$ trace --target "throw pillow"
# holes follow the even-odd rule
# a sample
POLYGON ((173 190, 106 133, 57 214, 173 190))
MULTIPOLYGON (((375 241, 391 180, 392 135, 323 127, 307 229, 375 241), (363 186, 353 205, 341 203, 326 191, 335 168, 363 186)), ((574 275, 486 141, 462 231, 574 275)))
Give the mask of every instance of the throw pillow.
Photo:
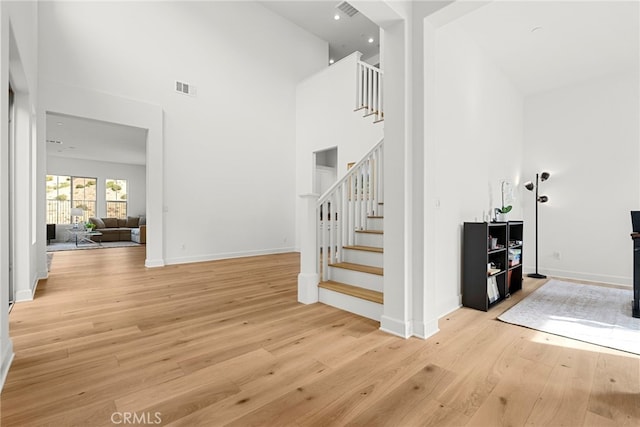
POLYGON ((102 229, 106 228, 106 226, 102 219, 96 217, 92 217, 88 220, 92 223, 96 225, 96 229, 102 229))
POLYGON ((138 228, 139 226, 139 219, 141 218, 135 217, 127 217, 126 227, 131 228, 138 228))
POLYGON ((118 222, 117 218, 104 218, 102 219, 105 225, 105 228, 118 228, 118 222))

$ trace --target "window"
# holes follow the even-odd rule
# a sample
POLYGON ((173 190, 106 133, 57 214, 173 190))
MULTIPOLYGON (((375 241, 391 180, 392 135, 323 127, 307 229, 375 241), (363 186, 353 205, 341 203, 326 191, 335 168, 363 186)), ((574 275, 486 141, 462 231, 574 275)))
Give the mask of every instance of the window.
POLYGON ((126 219, 127 217, 127 180, 117 179, 106 179, 106 199, 107 217, 126 219))
POLYGON ((97 199, 96 182, 96 178, 73 177, 71 178, 72 194, 72 201, 73 207, 78 207, 83 209, 84 213, 83 221, 86 222, 92 217, 96 217, 96 203, 97 199))
POLYGON ((72 207, 77 207, 83 209, 84 213, 83 218, 77 219, 80 221, 87 221, 90 216, 96 216, 96 202, 97 198, 96 187, 96 178, 76 177, 69 176, 47 175, 46 180, 47 218, 47 223, 52 224, 70 224, 75 218, 72 219, 70 213, 72 207))

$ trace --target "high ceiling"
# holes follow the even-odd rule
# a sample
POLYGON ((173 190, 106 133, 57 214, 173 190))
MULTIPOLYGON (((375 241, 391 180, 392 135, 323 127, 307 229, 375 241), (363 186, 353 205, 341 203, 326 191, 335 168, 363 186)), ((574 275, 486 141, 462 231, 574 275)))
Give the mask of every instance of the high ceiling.
POLYGON ((638 69, 640 54, 639 3, 635 1, 618 2, 614 1, 494 1, 454 21, 453 25, 460 25, 470 37, 502 70, 522 93, 526 95, 559 87, 607 74, 638 69))
POLYGON ((329 46, 329 59, 337 61, 356 51, 363 53, 363 60, 379 54, 379 27, 361 13, 357 13, 351 17, 336 8, 343 1, 337 0, 333 1, 329 0, 319 1, 297 0, 299 1, 261 1, 262 5, 320 38, 328 42, 329 46), (334 19, 337 14, 338 20, 334 19))
MULTIPOLYGON (((450 25, 461 25, 470 37, 504 72, 524 95, 543 91, 610 73, 628 70, 638 70, 640 56, 639 2, 635 1, 620 2, 612 1, 494 1, 454 21, 450 25)), ((47 142, 48 155, 144 165, 146 157, 146 130, 80 118, 47 113, 46 140, 62 141, 62 145, 47 142)), ((379 28, 360 13, 350 18, 335 8, 339 1, 262 1, 264 6, 330 43, 330 58, 337 60, 357 50, 362 52, 364 59, 379 53, 379 28), (374 38, 374 43, 367 43, 370 37, 374 38), (335 21, 336 12, 342 18, 335 21)))
POLYGON ((47 141, 47 151, 48 155, 68 158, 98 160, 108 162, 142 165, 146 165, 146 130, 138 128, 82 118, 52 113, 47 113, 46 121, 47 141))

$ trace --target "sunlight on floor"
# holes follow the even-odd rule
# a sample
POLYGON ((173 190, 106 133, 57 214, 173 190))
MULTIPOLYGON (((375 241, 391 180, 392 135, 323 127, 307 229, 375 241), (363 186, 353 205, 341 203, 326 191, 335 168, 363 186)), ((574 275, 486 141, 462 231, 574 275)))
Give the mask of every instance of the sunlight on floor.
POLYGON ((536 343, 573 349, 592 352, 598 352, 612 355, 628 357, 635 359, 640 359, 640 356, 606 347, 588 343, 572 339, 541 332, 535 332, 534 336, 530 341, 536 343))

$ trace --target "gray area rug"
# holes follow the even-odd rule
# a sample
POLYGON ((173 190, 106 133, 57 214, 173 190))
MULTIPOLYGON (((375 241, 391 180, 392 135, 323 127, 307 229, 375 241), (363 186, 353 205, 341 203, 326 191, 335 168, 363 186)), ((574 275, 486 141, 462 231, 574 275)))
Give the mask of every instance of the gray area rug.
POLYGON ((76 246, 74 242, 51 243, 51 244, 47 246, 47 252, 66 251, 75 250, 99 249, 125 247, 140 246, 142 245, 135 242, 129 241, 119 241, 117 242, 103 242, 101 245, 88 243, 83 243, 76 246))
POLYGON ((502 321, 521 326, 636 354, 640 354, 640 319, 631 317, 631 303, 634 295, 631 289, 622 289, 583 284, 570 283, 557 280, 551 280, 497 318, 502 321))

